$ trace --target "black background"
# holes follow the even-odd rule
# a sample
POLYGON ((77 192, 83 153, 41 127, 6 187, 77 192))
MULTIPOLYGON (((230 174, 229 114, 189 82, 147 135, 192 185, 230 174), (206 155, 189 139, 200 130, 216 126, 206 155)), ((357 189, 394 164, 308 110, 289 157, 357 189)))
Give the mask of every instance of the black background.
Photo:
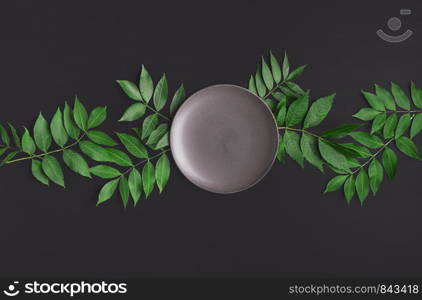
MULTIPOLYGON (((217 195, 203 191, 189 183, 174 166, 167 190, 124 210, 117 196, 99 208, 95 206, 97 194, 103 181, 86 179, 66 171, 66 190, 57 186, 45 187, 33 180, 27 163, 8 166, 0 169, 0 276, 98 277, 191 276, 269 276, 289 278, 326 278, 421 277, 422 231, 420 185, 421 163, 400 155, 397 179, 384 182, 377 198, 370 196, 362 208, 355 198, 349 207, 340 192, 322 196, 322 191, 331 174, 323 175, 309 165, 303 171, 290 160, 284 165, 277 163, 261 183, 247 191, 231 195, 217 195)), ((107 104, 109 108, 109 118, 103 130, 129 131, 134 125, 115 122, 131 102, 115 84, 116 79, 136 80, 141 64, 145 64, 156 80, 166 71, 173 92, 183 81, 189 94, 212 84, 229 83, 245 86, 260 57, 271 49, 280 56, 287 49, 293 66, 310 65, 299 81, 303 87, 311 89, 314 98, 337 91, 334 109, 319 130, 354 121, 350 116, 365 104, 360 94, 361 89, 369 90, 375 82, 387 86, 392 80, 406 87, 411 79, 422 86, 422 18, 422 3, 411 1, 261 1, 221 2, 206 1, 9 1, 0 3, 0 120, 13 122, 17 126, 31 126, 40 110, 50 118, 57 107, 77 93, 88 108, 107 104), (416 34, 403 44, 390 44, 382 41, 374 34, 379 27, 388 32, 386 22, 390 16, 399 16, 399 8, 412 8, 412 16, 401 17, 404 29, 411 28, 416 34)))

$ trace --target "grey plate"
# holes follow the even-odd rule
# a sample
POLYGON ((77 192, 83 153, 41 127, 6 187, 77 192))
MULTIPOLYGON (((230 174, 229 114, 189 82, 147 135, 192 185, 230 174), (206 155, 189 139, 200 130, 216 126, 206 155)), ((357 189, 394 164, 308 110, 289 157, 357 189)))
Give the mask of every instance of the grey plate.
POLYGON ((234 193, 247 189, 261 180, 269 170, 274 162, 277 150, 278 140, 278 131, 273 115, 265 103, 255 95, 243 88, 232 85, 216 85, 201 90, 187 99, 177 112, 172 124, 170 135, 170 145, 175 162, 183 174, 193 183, 203 189, 217 193, 234 193))

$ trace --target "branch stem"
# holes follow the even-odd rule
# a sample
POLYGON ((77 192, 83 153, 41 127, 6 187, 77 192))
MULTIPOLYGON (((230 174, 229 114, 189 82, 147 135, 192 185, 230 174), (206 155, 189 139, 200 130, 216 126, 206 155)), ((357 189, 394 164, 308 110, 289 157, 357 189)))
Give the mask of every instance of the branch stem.
POLYGON ((394 139, 395 138, 392 138, 389 140, 375 153, 365 162, 352 172, 351 175, 353 175, 370 163, 373 160, 391 143, 394 139))

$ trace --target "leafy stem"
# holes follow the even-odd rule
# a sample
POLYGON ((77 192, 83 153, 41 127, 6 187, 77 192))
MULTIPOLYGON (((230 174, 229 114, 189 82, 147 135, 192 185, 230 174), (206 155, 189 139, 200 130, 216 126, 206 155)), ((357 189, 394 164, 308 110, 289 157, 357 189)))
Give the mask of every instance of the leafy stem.
POLYGON ((392 138, 386 142, 379 150, 372 155, 371 154, 370 158, 357 168, 350 174, 352 175, 356 174, 356 173, 367 165, 379 155, 393 140, 394 142, 394 138, 392 138))
POLYGON ((275 86, 263 97, 261 98, 265 100, 268 97, 284 84, 285 84, 286 81, 284 80, 282 81, 277 84, 275 84, 275 86))
POLYGON ((156 114, 163 118, 164 119, 168 121, 171 121, 170 118, 169 118, 162 114, 152 107, 145 102, 144 101, 145 106, 156 114))
POLYGON ((422 110, 390 110, 388 111, 386 112, 388 113, 422 113, 422 110))
POLYGON ((62 147, 58 149, 47 152, 41 154, 37 154, 31 155, 24 157, 8 161, 6 164, 10 164, 22 161, 34 159, 39 158, 41 158, 47 155, 48 155, 64 151, 65 150, 75 146, 81 142, 84 137, 85 137, 86 133, 85 133, 73 143, 68 145, 69 146, 62 147))
POLYGON ((287 130, 300 132, 308 134, 315 137, 319 139, 325 139, 320 136, 318 136, 318 135, 304 129, 295 128, 289 127, 278 127, 279 130, 287 130))
POLYGON ((4 149, 19 150, 21 150, 15 147, 2 144, 0 144, 0 148, 3 149, 4 149))
POLYGON ((171 150, 168 148, 151 157, 143 160, 137 163, 129 168, 124 172, 120 175, 122 176, 126 175, 128 173, 132 170, 139 166, 148 161, 150 161, 158 157, 159 157, 165 153, 171 150))

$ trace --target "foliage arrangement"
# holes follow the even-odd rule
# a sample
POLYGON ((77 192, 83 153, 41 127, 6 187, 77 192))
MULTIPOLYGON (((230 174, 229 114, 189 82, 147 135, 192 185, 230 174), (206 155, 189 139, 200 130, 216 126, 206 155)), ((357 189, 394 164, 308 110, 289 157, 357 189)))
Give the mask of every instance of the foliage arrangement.
MULTIPOLYGON (((32 129, 24 128, 19 131, 12 124, 0 125, 0 166, 27 161, 31 163, 31 171, 35 179, 46 185, 52 183, 65 187, 62 163, 74 172, 87 178, 94 176, 107 180, 99 192, 97 205, 108 201, 118 190, 125 208, 132 199, 135 206, 143 196, 148 199, 156 186, 161 194, 170 178, 169 145, 169 131, 171 119, 187 97, 183 84, 176 90, 170 102, 167 76, 163 74, 156 85, 147 69, 142 66, 138 82, 117 79, 118 84, 133 103, 126 108, 119 122, 138 122, 139 126, 135 126, 132 133, 114 132, 115 137, 97 128, 107 119, 107 107, 96 107, 90 113, 76 96, 72 108, 66 101, 63 108, 59 107, 49 122, 40 112, 32 129)), ((396 173, 398 158, 396 152, 401 152, 412 158, 420 160, 419 152, 412 139, 422 131, 422 91, 412 81, 410 85, 410 97, 396 84, 392 82, 390 91, 376 84, 374 93, 361 91, 368 104, 353 116, 363 122, 352 124, 345 124, 319 134, 313 131, 328 115, 332 107, 335 94, 312 100, 310 94, 293 81, 304 72, 306 65, 291 70, 287 53, 280 62, 270 51, 268 59, 262 58, 255 73, 249 78, 248 89, 262 99, 273 112, 279 131, 279 141, 277 159, 283 163, 287 155, 304 169, 305 161, 324 173, 326 168, 330 169, 336 174, 327 184, 324 192, 331 192, 342 188, 348 204, 356 194, 362 205, 371 191, 375 196, 385 175, 392 180, 396 173)))
MULTIPOLYGON (((31 172, 36 179, 46 185, 53 183, 65 187, 65 182, 61 161, 71 170, 78 174, 88 178, 96 176, 109 181, 100 189, 97 205, 109 200, 118 189, 124 208, 128 205, 130 197, 136 206, 142 195, 147 199, 153 191, 155 186, 162 192, 168 182, 170 174, 170 164, 167 154, 169 150, 168 139, 169 118, 160 113, 166 104, 168 96, 168 84, 164 74, 155 87, 152 79, 147 70, 143 67, 141 72, 140 81, 138 86, 129 81, 121 80, 117 81, 126 94, 136 102, 126 110, 120 121, 133 121, 145 116, 140 126, 133 128, 134 134, 116 132, 114 138, 105 132, 96 129, 107 119, 107 107, 97 107, 89 113, 77 96, 71 108, 66 101, 63 109, 59 107, 50 122, 40 113, 31 131, 24 127, 21 133, 12 125, 8 124, 9 130, 4 126, 0 124, 0 137, 2 142, 0 146, 0 167, 6 165, 27 161, 31 162, 31 172), (101 163, 90 166, 88 161, 101 163), (153 98, 154 108, 148 104, 153 98), (166 122, 159 122, 159 117, 163 118, 166 122), (152 111, 151 115, 145 112, 152 111), (154 165, 153 160, 157 160, 154 165)), ((171 103, 170 109, 173 114, 185 99, 184 87, 182 85, 177 91, 171 103)))
POLYGON ((313 133, 310 129, 317 126, 326 118, 332 107, 335 94, 310 101, 310 91, 305 92, 299 85, 291 81, 303 72, 305 66, 299 67, 290 73, 289 61, 286 54, 281 64, 270 51, 269 60, 269 65, 263 57, 255 74, 250 77, 248 85, 249 90, 263 99, 273 112, 280 132, 280 136, 277 157, 279 161, 284 162, 286 154, 303 168, 306 161, 324 173, 324 165, 337 174, 327 184, 325 192, 335 191, 343 187, 344 195, 348 203, 356 194, 362 205, 368 196, 370 189, 375 196, 384 177, 384 171, 390 179, 394 178, 396 171, 398 158, 396 154, 397 150, 414 159, 420 160, 419 152, 412 140, 422 129, 422 91, 412 82, 410 88, 411 99, 416 108, 412 108, 411 101, 404 91, 395 83, 391 83, 391 92, 380 86, 375 84, 375 93, 361 91, 369 106, 361 109, 353 116, 367 123, 345 124, 320 134, 313 133), (396 149, 391 148, 394 143, 396 149))

